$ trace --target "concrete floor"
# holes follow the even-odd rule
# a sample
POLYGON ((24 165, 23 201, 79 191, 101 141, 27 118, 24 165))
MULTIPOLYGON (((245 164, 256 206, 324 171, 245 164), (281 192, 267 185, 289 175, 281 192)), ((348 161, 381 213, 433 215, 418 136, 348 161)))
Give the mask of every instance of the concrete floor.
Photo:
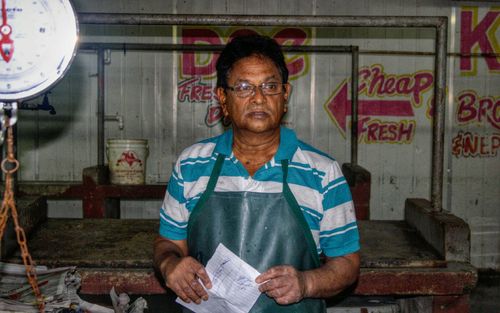
POLYGON ((480 272, 479 277, 478 284, 475 289, 471 294, 471 313, 500 313, 500 272, 480 272))
MULTIPOLYGON (((478 285, 471 294, 471 313, 500 313, 500 272, 480 272, 479 277, 478 285)), ((181 313, 182 309, 174 302, 175 297, 171 292, 166 295, 143 296, 148 303, 149 309, 145 312, 164 313, 181 313)), ((79 295, 84 299, 91 302, 109 306, 111 305, 109 297, 103 296, 79 295)), ((132 301, 139 296, 131 295, 132 301)), ((428 313, 426 312, 406 312, 409 313, 428 313)))

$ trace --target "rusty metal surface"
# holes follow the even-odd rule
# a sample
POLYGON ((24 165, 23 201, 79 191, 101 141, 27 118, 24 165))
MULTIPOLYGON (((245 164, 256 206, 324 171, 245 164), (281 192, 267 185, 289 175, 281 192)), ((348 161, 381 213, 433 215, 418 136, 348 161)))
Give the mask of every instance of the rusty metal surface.
POLYGON ((103 294, 108 294, 110 289, 114 286, 116 289, 129 294, 162 294, 167 292, 162 283, 157 277, 152 269, 132 270, 128 269, 124 270, 82 268, 77 270, 81 274, 82 280, 82 285, 80 291, 83 294, 92 294, 96 295, 103 294))
MULTIPOLYGON (((34 257, 38 263, 52 266, 73 265, 84 267, 149 268, 151 264, 153 240, 157 233, 159 225, 157 220, 84 219, 83 219, 48 219, 31 238, 29 244, 34 257)), ((359 221, 359 225, 361 240, 361 266, 365 268, 416 267, 442 267, 447 265, 438 255, 418 234, 415 230, 402 221, 359 221)))
MULTIPOLYGON (((82 293, 91 294, 107 294, 112 286, 129 293, 142 294, 151 294, 164 293, 164 289, 156 277, 152 268, 152 254, 153 240, 157 233, 159 223, 155 220, 80 219, 49 219, 35 234, 29 242, 30 250, 37 264, 52 266, 76 265, 83 278, 82 293)), ((478 280, 476 270, 466 263, 442 262, 437 266, 431 262, 439 262, 435 254, 419 241, 410 228, 402 222, 368 221, 359 221, 362 239, 362 267, 359 281, 354 294, 363 295, 443 295, 468 293, 478 280), (431 266, 425 267, 425 262, 428 262, 431 266)))
POLYGON ((94 218, 115 217, 119 215, 118 211, 110 215, 106 208, 106 199, 162 199, 165 193, 166 185, 111 185, 107 184, 101 185, 96 184, 92 178, 84 175, 84 179, 82 184, 65 183, 24 183, 19 185, 19 195, 24 196, 45 196, 51 199, 82 199, 83 205, 83 216, 86 218, 94 218))
MULTIPOLYGON (((352 294, 357 295, 396 295, 400 296, 417 295, 435 296, 468 294, 473 289, 477 282, 477 273, 473 267, 465 263, 452 263, 445 268, 379 269, 362 269, 359 280, 352 294)), ((81 294, 107 294, 113 286, 119 290, 132 294, 160 294, 165 293, 163 282, 159 281, 152 269, 130 269, 132 270, 101 268, 103 269, 82 268, 78 269, 82 276, 82 285, 81 294)))
POLYGON ((105 163, 104 156, 104 123, 105 101, 105 91, 104 87, 105 83, 105 68, 104 49, 97 49, 97 80, 98 84, 97 97, 97 158, 97 165, 102 167, 105 163))
POLYGON ((434 249, 419 236, 418 232, 403 221, 358 221, 360 233, 361 247, 361 266, 370 268, 385 267, 438 267, 443 266, 443 260, 434 249))
MULTIPOLYGON (((222 51, 225 45, 207 45, 185 44, 165 44, 143 43, 118 43, 108 42, 104 43, 98 42, 83 42, 79 44, 79 50, 95 50, 104 49, 124 51, 204 51, 222 51)), ((282 50, 288 52, 301 52, 324 53, 351 53, 356 46, 319 45, 297 46, 287 46, 282 46, 282 50)))
POLYGON ((53 199, 66 199, 83 198, 84 195, 91 192, 96 194, 92 196, 94 197, 102 196, 107 197, 116 197, 130 199, 145 198, 158 199, 162 199, 165 193, 166 188, 166 184, 150 185, 94 185, 82 184, 71 182, 46 182, 32 183, 24 182, 18 184, 19 194, 22 196, 44 196, 53 199))
MULTIPOLYGON (((433 209, 436 213, 442 211, 442 206, 444 155, 444 142, 445 120, 445 109, 446 70, 447 66, 446 49, 440 49, 436 48, 435 66, 434 101, 434 111, 432 121, 432 136, 431 189, 431 200, 433 209)), ((447 48, 447 27, 441 24, 436 29, 436 45, 440 43, 447 48)))
POLYGON ((354 47, 352 51, 351 58, 351 71, 352 75, 351 86, 351 110, 352 114, 351 121, 351 134, 350 143, 351 147, 350 151, 351 151, 350 161, 354 166, 358 165, 358 106, 359 65, 359 51, 358 47, 354 47))
POLYGON ((453 262, 449 262, 446 267, 436 268, 389 268, 385 269, 375 268, 365 268, 361 269, 360 277, 354 293, 360 295, 458 295, 470 293, 477 283, 477 272, 475 268, 467 263, 453 262))
POLYGON ((157 235, 159 224, 158 220, 129 220, 107 219, 48 219, 30 239, 29 244, 33 257, 39 264, 50 266, 57 266, 74 265, 80 267, 134 268, 151 268, 153 247, 153 239, 157 235))
POLYGON ((371 184, 371 175, 369 171, 358 165, 354 165, 351 163, 343 163, 342 166, 342 171, 349 185, 351 192, 355 208, 356 220, 368 220, 370 217, 370 206, 371 184))
MULTIPOLYGON (((23 198, 18 198, 16 202, 17 205, 19 222, 27 237, 43 222, 47 219, 47 203, 43 197, 25 197, 23 198)), ((14 251, 19 248, 16 234, 12 220, 12 217, 9 217, 4 234, 4 237, 0 239, 0 256, 3 258, 11 256, 14 251)))
POLYGON ((470 261, 470 230, 468 224, 460 218, 448 212, 436 212, 429 201, 424 199, 407 199, 405 202, 405 220, 410 226, 414 227, 423 238, 438 251, 443 258, 447 260, 460 261, 466 262, 470 261))

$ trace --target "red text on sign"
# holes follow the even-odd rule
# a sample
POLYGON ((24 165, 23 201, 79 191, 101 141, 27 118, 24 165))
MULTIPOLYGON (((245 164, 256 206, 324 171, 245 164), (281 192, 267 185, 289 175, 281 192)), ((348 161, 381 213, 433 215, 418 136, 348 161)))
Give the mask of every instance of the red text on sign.
POLYGON ((459 131, 457 135, 452 139, 452 154, 457 157, 496 157, 500 148, 500 133, 495 133, 491 135, 482 135, 475 133, 459 131))
POLYGON ((418 108, 422 103, 422 94, 432 86, 433 82, 433 75, 429 72, 418 72, 411 75, 406 74, 400 75, 388 74, 384 72, 382 65, 378 64, 375 64, 369 67, 363 67, 359 72, 359 77, 360 81, 358 89, 360 94, 364 94, 371 97, 374 96, 389 96, 402 95, 409 96, 412 103, 418 108))
POLYGON ((480 124, 489 124, 495 128, 500 130, 500 99, 490 96, 480 97, 473 91, 463 91, 458 96, 457 121, 461 124, 477 123, 480 124))

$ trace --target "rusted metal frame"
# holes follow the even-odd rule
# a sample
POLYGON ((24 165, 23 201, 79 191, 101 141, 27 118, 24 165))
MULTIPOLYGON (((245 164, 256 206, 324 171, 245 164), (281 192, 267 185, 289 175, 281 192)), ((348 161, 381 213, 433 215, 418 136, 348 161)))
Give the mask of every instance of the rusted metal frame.
MULTIPOLYGON (((87 42, 83 42, 79 44, 79 50, 96 50, 100 49, 109 50, 117 50, 128 51, 132 50, 141 51, 214 51, 220 51, 226 46, 222 45, 205 45, 183 44, 160 44, 138 43, 109 43, 87 42)), ((304 52, 327 53, 348 53, 352 52, 354 46, 320 45, 322 46, 283 46, 282 50, 286 52, 304 52)))
POLYGON ((104 197, 109 198, 114 198, 133 199, 137 198, 148 199, 162 199, 165 194, 166 185, 157 185, 127 186, 105 185, 100 185, 96 186, 96 190, 102 193, 104 197))
POLYGON ((97 117, 98 121, 97 130, 97 165, 102 166, 104 165, 104 127, 105 117, 104 119, 105 111, 105 68, 104 49, 100 48, 97 51, 97 78, 98 82, 97 99, 97 117))
POLYGON ((477 273, 473 267, 464 263, 458 263, 448 262, 448 268, 362 268, 354 294, 361 295, 458 295, 470 293, 477 282, 477 273))
MULTIPOLYGON (((435 56, 435 52, 415 51, 410 51, 394 50, 390 51, 376 50, 368 50, 362 49, 364 50, 360 50, 360 54, 367 55, 387 55, 410 56, 435 56)), ((487 52, 485 53, 470 53, 452 52, 448 52, 447 55, 449 57, 466 57, 468 58, 473 57, 477 58, 478 57, 500 57, 500 53, 487 52)))
POLYGON ((434 27, 441 23, 441 17, 411 16, 337 16, 283 15, 266 15, 262 16, 242 15, 210 15, 198 14, 194 15, 184 14, 145 14, 123 13, 78 13, 79 24, 108 24, 131 25, 204 25, 261 26, 298 26, 321 27, 363 27, 367 26, 378 27, 434 27))
MULTIPOLYGON (((139 43, 122 43, 88 42, 81 42, 79 45, 79 50, 96 50, 100 47, 111 50, 121 50, 125 52, 130 50, 145 51, 220 51, 226 46, 222 45, 206 45, 184 44, 177 44, 139 43)), ((351 46, 336 46, 320 45, 318 46, 313 45, 309 46, 283 46, 282 50, 286 52, 336 52, 352 52, 351 46)), ((436 56, 435 52, 427 51, 376 50, 359 49, 359 55, 385 55, 408 56, 436 56)), ((500 57, 500 53, 489 52, 473 53, 450 52, 446 53, 448 57, 500 57)))
POLYGON ((447 19, 436 27, 436 35, 435 48, 436 52, 435 61, 435 71, 434 92, 432 128, 432 136, 433 140, 432 144, 431 181, 431 202, 433 211, 438 212, 442 211, 443 184, 444 166, 444 142, 445 120, 445 98, 446 80, 447 58, 447 19))
POLYGON ((359 50, 357 46, 352 48, 351 65, 352 68, 351 73, 352 77, 351 82, 351 110, 352 114, 351 121, 351 162, 353 166, 358 166, 358 100, 359 60, 359 50))
POLYGON ((39 185, 41 184, 19 183, 19 194, 22 196, 43 196, 49 198, 67 199, 82 198, 83 195, 87 193, 92 193, 96 190, 104 193, 106 197, 135 198, 146 198, 159 199, 163 198, 166 187, 166 185, 133 185, 128 186, 112 185, 91 185, 87 184, 61 183, 52 184, 54 183, 39 185))
POLYGON ((94 183, 85 182, 82 184, 46 184, 42 185, 38 184, 29 184, 23 183, 19 185, 18 196, 43 196, 49 199, 82 199, 83 215, 86 218, 106 218, 106 200, 115 198, 124 199, 162 199, 165 193, 166 185, 144 185, 130 186, 108 185, 98 185, 94 183))
MULTIPOLYGON (((104 91, 100 91, 104 86, 104 80, 100 80, 104 75, 104 56, 102 51, 107 50, 119 50, 128 51, 132 50, 143 51, 221 51, 225 45, 201 45, 169 44, 153 44, 131 43, 80 43, 79 50, 94 50, 98 51, 98 64, 102 64, 98 71, 99 86, 98 87, 98 95, 98 108, 103 108, 98 111, 98 149, 98 165, 104 165, 104 153, 102 152, 104 144, 104 132, 99 130, 104 128, 104 91)), ((356 112, 352 114, 351 131, 351 163, 356 166, 358 162, 358 113, 358 99, 359 51, 359 46, 324 46, 284 46, 283 50, 287 52, 303 52, 326 53, 341 53, 350 52, 352 68, 351 75, 351 104, 352 108, 351 112, 356 112)))
MULTIPOLYGON (((432 155, 431 192, 431 200, 434 211, 442 211, 442 200, 444 149, 444 124, 445 102, 444 91, 446 83, 447 17, 407 16, 313 16, 291 15, 287 16, 279 15, 256 16, 244 15, 185 15, 163 14, 125 14, 103 13, 80 13, 78 17, 81 24, 109 24, 132 25, 215 25, 248 26, 293 26, 316 27, 367 27, 432 28, 436 29, 435 48, 436 53, 434 69, 435 76, 434 87, 434 103, 432 155)), ((353 110, 352 115, 358 115, 353 110)), ((352 127, 358 126, 352 123, 352 127)))

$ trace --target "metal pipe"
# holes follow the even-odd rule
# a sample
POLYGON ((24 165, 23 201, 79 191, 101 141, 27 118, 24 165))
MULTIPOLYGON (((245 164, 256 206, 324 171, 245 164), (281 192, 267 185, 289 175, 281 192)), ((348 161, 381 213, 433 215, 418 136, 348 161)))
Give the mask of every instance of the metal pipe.
MULTIPOLYGON (((388 55, 411 56, 435 56, 436 54, 435 52, 415 51, 402 51, 394 50, 390 51, 380 50, 360 50, 360 54, 369 55, 388 55)), ((449 52, 445 54, 449 57, 489 57, 493 58, 496 57, 500 57, 500 53, 487 52, 485 53, 469 53, 453 52, 449 52)))
MULTIPOLYGON (((111 43, 80 43, 79 50, 94 50, 98 51, 98 64, 103 64, 101 69, 98 69, 98 131, 98 165, 104 165, 104 152, 99 150, 99 146, 104 150, 104 122, 106 119, 104 107, 104 66, 105 60, 103 51, 110 50, 121 50, 125 51, 129 50, 152 51, 220 51, 226 46, 222 45, 194 45, 172 44, 111 43), (99 118, 104 115, 102 123, 99 118), (102 52, 102 57, 99 53, 102 52)), ((351 79, 355 94, 350 96, 353 102, 352 117, 353 125, 357 125, 357 98, 358 78, 359 50, 357 46, 283 46, 282 49, 288 52, 311 52, 342 53, 351 52, 352 57, 353 71, 351 75, 351 79)), ((351 163, 357 164, 358 136, 356 127, 352 125, 351 136, 351 163)), ((123 122, 119 125, 119 129, 123 129, 123 122)))
MULTIPOLYGON (((220 51, 226 46, 222 45, 204 45, 182 44, 169 44, 147 43, 118 43, 80 42, 78 50, 90 50, 95 51, 100 48, 107 50, 121 50, 125 52, 130 51, 194 51, 220 51)), ((316 46, 313 45, 309 46, 283 46, 282 50, 286 52, 300 52, 323 53, 348 53, 352 52, 351 46, 330 46, 324 45, 316 46)), ((386 55, 409 56, 436 56, 435 51, 426 51, 374 50, 358 49, 360 55, 386 55)), ((494 53, 490 52, 482 53, 471 53, 449 52, 446 56, 453 57, 500 57, 500 53, 494 53)))
POLYGON ((447 19, 445 16, 442 23, 436 29, 436 53, 435 62, 434 103, 434 111, 432 125, 432 153, 431 200, 433 211, 437 212, 442 211, 443 181, 444 155, 444 137, 445 115, 445 97, 447 58, 447 19))
POLYGON ((105 93, 105 64, 104 49, 100 48, 97 51, 97 77, 98 81, 97 100, 97 118, 98 122, 97 129, 97 166, 104 166, 104 131, 105 93))
POLYGON ((336 16, 270 15, 260 16, 238 15, 207 15, 199 14, 195 15, 181 14, 142 14, 120 13, 78 13, 78 19, 80 24, 109 24, 132 25, 202 25, 263 26, 298 26, 321 27, 427 27, 434 28, 441 23, 440 17, 412 16, 336 16))
MULTIPOLYGON (((204 45, 182 44, 154 44, 132 43, 107 43, 85 42, 79 45, 79 50, 96 50, 100 49, 111 50, 134 51, 220 51, 226 46, 222 45, 204 45)), ((283 46, 282 50, 286 52, 296 52, 339 53, 348 53, 352 51, 352 46, 283 46)))
POLYGON ((351 69, 351 110, 352 114, 351 123, 351 165, 358 165, 358 100, 359 68, 359 50, 357 46, 352 46, 351 69))
POLYGON ((124 129, 124 119, 122 115, 117 114, 115 115, 104 115, 104 120, 107 121, 116 121, 118 124, 119 131, 124 129))

